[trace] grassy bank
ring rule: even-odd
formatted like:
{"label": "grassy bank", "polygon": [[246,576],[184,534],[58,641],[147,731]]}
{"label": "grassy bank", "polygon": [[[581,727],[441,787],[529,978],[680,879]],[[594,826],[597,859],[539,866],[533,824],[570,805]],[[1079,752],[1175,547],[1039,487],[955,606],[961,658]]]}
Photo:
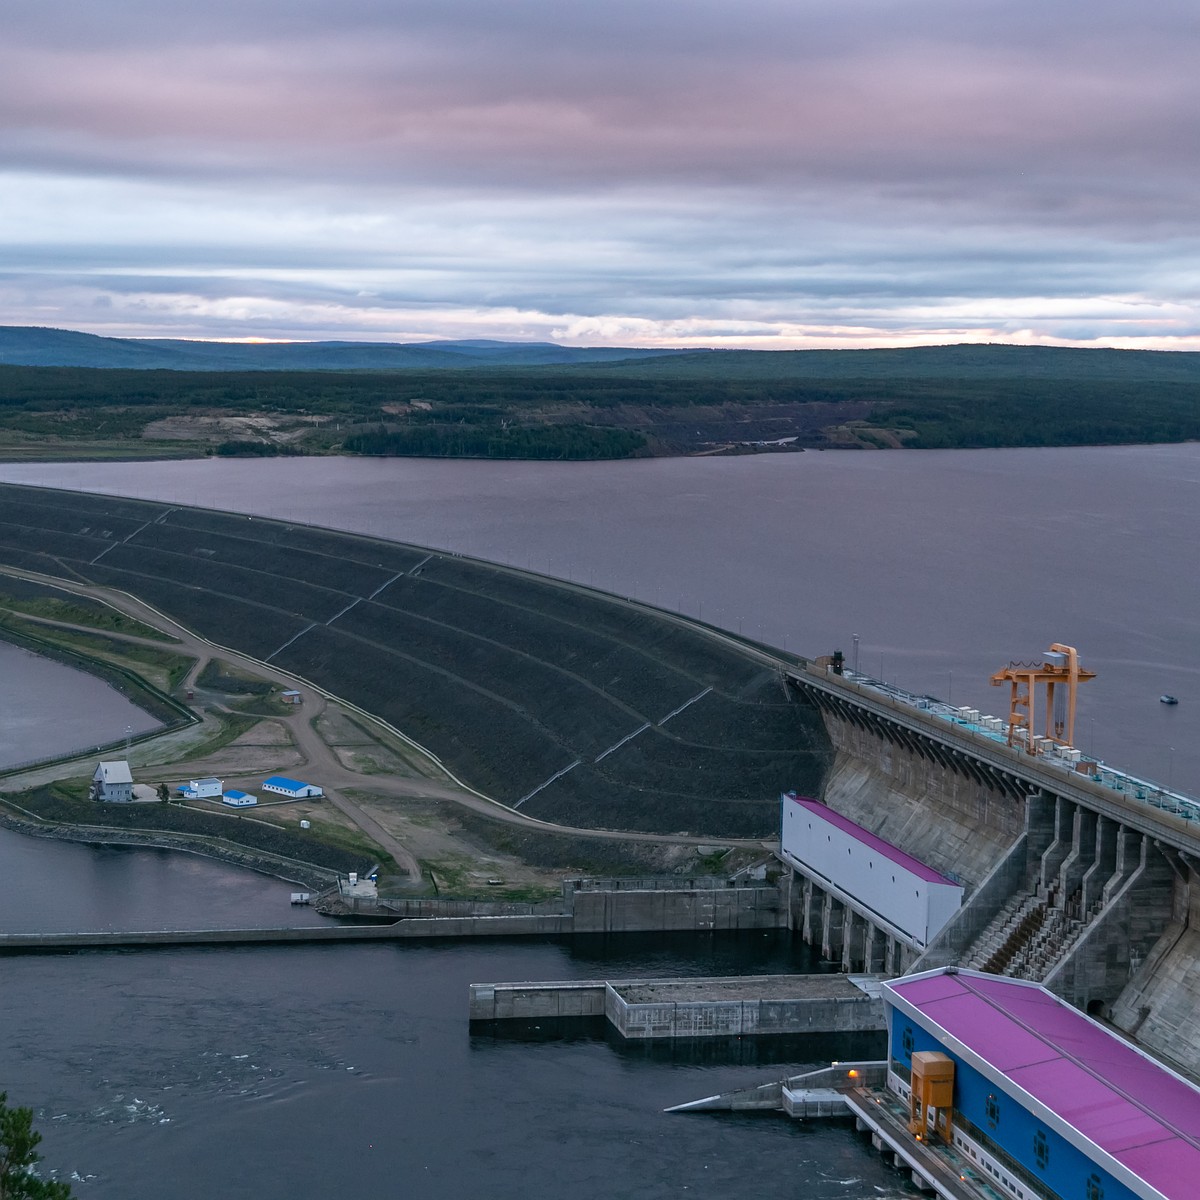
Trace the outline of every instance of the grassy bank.
{"label": "grassy bank", "polygon": [[111,830],[198,836],[224,839],[249,849],[317,865],[343,873],[365,870],[386,856],[363,837],[321,822],[306,831],[286,828],[260,816],[250,817],[237,813],[203,812],[174,803],[130,804],[101,804],[84,799],[89,781],[82,778],[39,787],[7,797],[13,805],[47,823],[95,826]]}

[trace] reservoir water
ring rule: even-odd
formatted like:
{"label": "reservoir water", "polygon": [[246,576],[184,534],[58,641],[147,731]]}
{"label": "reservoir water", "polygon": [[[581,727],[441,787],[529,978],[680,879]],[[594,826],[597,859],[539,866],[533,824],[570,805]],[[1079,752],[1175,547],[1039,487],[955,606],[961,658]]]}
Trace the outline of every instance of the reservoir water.
{"label": "reservoir water", "polygon": [[[532,1030],[530,1040],[483,1038],[466,1027],[467,983],[478,981],[805,969],[803,950],[774,935],[739,939],[705,938],[108,953],[0,959],[0,1090],[37,1107],[47,1160],[86,1197],[251,1197],[266,1200],[360,1192],[392,1196],[727,1197],[733,1195],[855,1200],[915,1194],[844,1128],[800,1125],[777,1117],[665,1117],[662,1107],[846,1054],[839,1044],[749,1044],[667,1050],[623,1047],[595,1031]],[[1010,659],[1037,655],[1053,639],[1074,643],[1100,677],[1082,690],[1079,743],[1117,765],[1200,791],[1200,614],[1194,601],[1200,581],[1200,446],[1092,450],[780,455],[741,459],[559,464],[328,460],[0,467],[0,478],[235,509],[389,536],[573,577],[812,654],[858,646],[863,671],[994,712],[1002,703],[986,677]],[[209,904],[276,916],[274,900],[237,891],[248,877],[213,864],[0,837],[0,909],[7,929],[33,921],[115,920],[148,926],[172,903],[195,913]],[[66,896],[39,904],[48,877],[62,881]],[[1163,691],[1180,697],[1174,710],[1156,702]]]}
{"label": "reservoir water", "polygon": [[[0,479],[217,507],[375,534],[511,563],[629,595],[813,656],[841,648],[851,661],[857,634],[860,669],[902,687],[1004,715],[1005,692],[988,686],[989,676],[1012,659],[1032,659],[1056,641],[1075,645],[1098,678],[1082,687],[1075,741],[1082,750],[1164,785],[1200,793],[1200,553],[1200,445],[1025,450],[817,453],[577,464],[424,460],[283,459],[64,465],[0,464]],[[1175,709],[1158,703],[1163,692],[1180,698]]]}
{"label": "reservoir water", "polygon": [[0,769],[28,761],[112,742],[129,733],[132,737],[157,727],[157,722],[100,679],[0,640]]}

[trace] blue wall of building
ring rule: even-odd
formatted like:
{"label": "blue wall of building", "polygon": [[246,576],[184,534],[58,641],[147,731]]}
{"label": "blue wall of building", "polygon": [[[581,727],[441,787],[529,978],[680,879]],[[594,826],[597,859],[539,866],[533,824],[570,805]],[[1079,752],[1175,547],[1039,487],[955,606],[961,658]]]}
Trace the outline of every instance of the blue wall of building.
{"label": "blue wall of building", "polygon": [[991,1141],[1064,1200],[1137,1200],[1136,1194],[1029,1112],[1025,1107],[940,1043],[935,1036],[895,1009],[891,1009],[891,1038],[888,1057],[906,1079],[911,1069],[911,1053],[922,1051],[940,1051],[955,1061],[954,1109],[974,1125],[986,1144]]}

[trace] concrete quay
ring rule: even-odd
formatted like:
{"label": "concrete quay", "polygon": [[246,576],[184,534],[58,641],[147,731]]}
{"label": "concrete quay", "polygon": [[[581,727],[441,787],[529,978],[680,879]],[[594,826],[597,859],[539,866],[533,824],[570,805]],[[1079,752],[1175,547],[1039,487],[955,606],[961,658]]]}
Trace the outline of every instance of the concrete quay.
{"label": "concrete quay", "polygon": [[730,887],[725,881],[668,879],[623,881],[569,881],[562,900],[538,905],[493,902],[420,899],[375,901],[352,907],[358,915],[382,918],[379,923],[266,929],[0,934],[0,954],[93,949],[133,949],[169,946],[354,942],[423,938],[552,936],[674,930],[707,932],[781,928],[787,924],[787,905],[780,888],[768,885]]}
{"label": "concrete quay", "polygon": [[557,935],[571,932],[569,918],[516,916],[413,919],[378,925],[349,925],[258,929],[117,932],[108,931],[63,933],[0,935],[0,954],[116,949],[126,950],[194,946],[216,946],[391,941],[418,938]]}
{"label": "concrete quay", "polygon": [[535,902],[464,900],[437,898],[389,898],[362,900],[342,897],[340,915],[348,914],[390,920],[485,916],[548,916],[565,920],[567,933],[610,933],[660,931],[737,931],[786,928],[788,923],[787,892],[776,885],[762,883],[732,884],[724,877],[664,877],[565,880],[559,899]]}
{"label": "concrete quay", "polygon": [[536,982],[475,984],[470,987],[470,1020],[479,1021],[603,1016],[626,1039],[687,1038],[824,1033],[876,1032],[883,1029],[883,1011],[877,980],[871,977],[824,974],[654,980]]}

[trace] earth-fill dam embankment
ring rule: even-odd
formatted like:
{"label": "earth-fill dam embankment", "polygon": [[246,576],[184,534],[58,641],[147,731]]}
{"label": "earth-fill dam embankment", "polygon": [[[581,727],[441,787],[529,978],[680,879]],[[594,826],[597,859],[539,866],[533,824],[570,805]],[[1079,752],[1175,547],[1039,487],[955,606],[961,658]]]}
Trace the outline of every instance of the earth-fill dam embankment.
{"label": "earth-fill dam embankment", "polygon": [[777,829],[780,790],[818,795],[834,755],[817,710],[788,697],[771,667],[688,624],[606,595],[429,549],[264,519],[100,496],[0,484],[0,564],[128,591],[207,639],[282,667],[382,718],[424,746],[467,784],[532,817],[571,826],[726,837],[771,836]]}

